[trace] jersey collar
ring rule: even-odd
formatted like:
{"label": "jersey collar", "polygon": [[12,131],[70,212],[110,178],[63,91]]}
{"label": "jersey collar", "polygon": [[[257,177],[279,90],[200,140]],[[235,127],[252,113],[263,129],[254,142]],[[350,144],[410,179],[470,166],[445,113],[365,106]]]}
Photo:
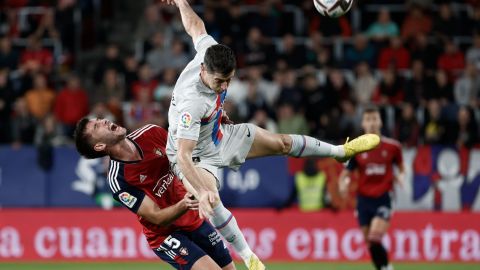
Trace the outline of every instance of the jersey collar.
{"label": "jersey collar", "polygon": [[133,164],[141,162],[144,158],[144,155],[142,150],[139,146],[135,141],[128,137],[125,139],[127,139],[132,142],[137,150],[140,154],[141,158],[140,160],[132,161],[128,161],[118,160],[111,157],[111,161],[112,160],[123,163],[128,164]]}

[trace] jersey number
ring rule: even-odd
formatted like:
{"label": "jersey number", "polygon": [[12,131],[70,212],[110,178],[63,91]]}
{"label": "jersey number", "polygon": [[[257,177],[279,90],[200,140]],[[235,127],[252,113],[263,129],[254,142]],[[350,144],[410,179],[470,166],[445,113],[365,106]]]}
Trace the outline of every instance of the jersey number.
{"label": "jersey number", "polygon": [[176,249],[180,247],[181,242],[177,239],[171,236],[170,236],[164,240],[163,244],[170,249]]}

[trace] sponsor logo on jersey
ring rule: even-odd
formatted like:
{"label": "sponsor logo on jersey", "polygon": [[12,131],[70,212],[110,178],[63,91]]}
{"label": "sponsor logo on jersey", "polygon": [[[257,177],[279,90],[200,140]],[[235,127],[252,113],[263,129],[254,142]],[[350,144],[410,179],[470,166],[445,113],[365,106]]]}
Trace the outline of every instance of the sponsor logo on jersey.
{"label": "sponsor logo on jersey", "polygon": [[127,192],[122,192],[119,196],[120,201],[125,205],[130,208],[132,208],[137,200],[137,198],[136,197],[132,195]]}
{"label": "sponsor logo on jersey", "polygon": [[147,177],[148,176],[140,174],[139,179],[140,177],[140,183],[143,183]]}
{"label": "sponsor logo on jersey", "polygon": [[190,113],[186,112],[183,112],[180,117],[180,121],[179,124],[180,128],[187,129],[189,129],[191,125],[192,121],[192,117]]}
{"label": "sponsor logo on jersey", "polygon": [[160,157],[163,157],[163,153],[159,148],[155,148],[154,151],[155,154]]}
{"label": "sponsor logo on jersey", "polygon": [[173,181],[174,176],[172,173],[168,173],[170,174],[165,175],[158,180],[153,190],[155,193],[155,195],[161,198],[165,192],[168,188],[168,187]]}
{"label": "sponsor logo on jersey", "polygon": [[188,256],[189,253],[187,248],[185,247],[181,247],[179,251],[180,255],[184,256]]}

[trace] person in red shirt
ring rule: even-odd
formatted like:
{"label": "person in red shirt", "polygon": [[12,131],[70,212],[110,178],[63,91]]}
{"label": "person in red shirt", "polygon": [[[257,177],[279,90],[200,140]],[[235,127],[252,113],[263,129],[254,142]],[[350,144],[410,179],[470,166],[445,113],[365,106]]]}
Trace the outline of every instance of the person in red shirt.
{"label": "person in red shirt", "polygon": [[400,69],[406,69],[410,68],[410,54],[408,50],[403,46],[402,41],[399,37],[392,37],[390,40],[390,46],[385,48],[380,51],[378,62],[378,68],[384,70],[389,68]]}
{"label": "person in red shirt", "polygon": [[22,52],[21,56],[20,61],[21,66],[27,71],[34,71],[39,68],[45,73],[50,73],[52,69],[54,61],[52,52],[45,48],[43,48],[40,40],[33,37],[29,38],[28,46],[26,50]]}
{"label": "person in red shirt", "polygon": [[458,47],[452,40],[448,40],[445,44],[445,48],[444,53],[439,56],[437,63],[438,68],[447,72],[448,76],[450,82],[454,82],[455,80],[461,73],[465,67],[465,60],[464,53],[458,49]]}
{"label": "person in red shirt", "polygon": [[54,113],[56,118],[62,126],[64,134],[69,136],[73,135],[73,131],[77,122],[78,121],[89,113],[88,102],[88,97],[85,91],[81,87],[79,78],[75,75],[71,75],[68,79],[66,87],[57,95],[54,106]]}
{"label": "person in red shirt", "polygon": [[[389,138],[381,137],[381,141],[379,145],[371,151],[360,154],[352,158],[339,177],[340,190],[343,194],[347,189],[351,172],[358,172],[357,209],[357,217],[369,249],[372,260],[377,270],[389,270],[393,269],[389,262],[387,252],[381,241],[389,226],[389,222],[391,215],[391,201],[390,192],[392,191],[394,180],[403,183],[405,169],[404,168],[401,146],[399,142]],[[381,135],[381,131],[382,123],[379,111],[376,107],[369,107],[364,110],[362,117],[362,127],[366,133],[370,133]],[[397,166],[399,171],[398,175],[394,175],[393,166]]]}
{"label": "person in red shirt", "polygon": [[75,133],[75,139],[77,151],[86,158],[96,158],[108,155],[111,159],[108,176],[108,183],[115,199],[137,215],[139,221],[143,227],[143,232],[150,246],[157,256],[177,269],[192,269],[196,270],[207,269],[213,269],[236,270],[228,250],[222,241],[221,237],[209,223],[199,217],[198,210],[198,201],[191,196],[172,172],[165,151],[167,139],[167,132],[161,127],[149,124],[138,129],[127,135],[126,129],[104,119],[93,119],[83,118],[78,124]]}
{"label": "person in red shirt", "polygon": [[147,64],[145,64],[140,67],[138,74],[139,80],[132,83],[132,95],[136,101],[140,100],[140,92],[146,89],[148,91],[150,100],[153,100],[153,93],[156,88],[158,85],[158,80],[154,78],[152,72],[151,67]]}

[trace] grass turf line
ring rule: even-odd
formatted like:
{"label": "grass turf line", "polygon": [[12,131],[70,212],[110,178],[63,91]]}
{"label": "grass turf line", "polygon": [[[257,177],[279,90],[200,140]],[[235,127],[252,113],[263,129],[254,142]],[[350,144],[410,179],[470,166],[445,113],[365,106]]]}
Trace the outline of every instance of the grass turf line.
{"label": "grass turf line", "polygon": [[[0,263],[0,269],[11,270],[67,270],[169,270],[174,269],[163,263],[137,263],[133,262],[117,263],[22,263],[17,262],[13,263]],[[268,263],[267,266],[269,270],[329,270],[370,270],[374,269],[372,265],[368,263]],[[443,270],[476,270],[480,269],[480,264],[454,264],[450,263],[440,264],[442,263],[428,264],[400,263],[394,265],[396,270],[416,270],[420,269]],[[237,264],[237,270],[245,270],[244,265]]]}

